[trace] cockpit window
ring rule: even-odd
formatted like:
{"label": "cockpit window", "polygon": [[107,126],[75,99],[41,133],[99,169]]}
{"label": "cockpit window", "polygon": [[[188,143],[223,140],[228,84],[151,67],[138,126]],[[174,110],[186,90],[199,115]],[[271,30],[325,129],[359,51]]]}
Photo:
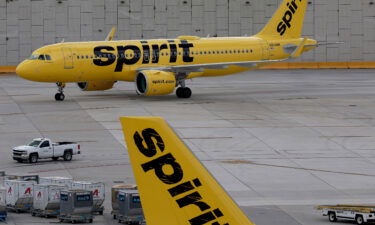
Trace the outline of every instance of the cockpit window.
{"label": "cockpit window", "polygon": [[31,55],[29,58],[29,60],[41,60],[45,61],[43,60],[51,61],[52,59],[50,55]]}
{"label": "cockpit window", "polygon": [[30,60],[37,60],[39,57],[39,55],[31,55],[29,59]]}

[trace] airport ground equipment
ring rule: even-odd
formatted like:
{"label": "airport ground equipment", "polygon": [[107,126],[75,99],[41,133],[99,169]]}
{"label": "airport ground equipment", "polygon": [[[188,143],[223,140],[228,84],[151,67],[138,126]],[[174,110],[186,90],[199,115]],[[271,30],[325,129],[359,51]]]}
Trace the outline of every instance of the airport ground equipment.
{"label": "airport ground equipment", "polygon": [[113,215],[113,219],[117,219],[117,216],[119,212],[118,200],[118,192],[121,190],[137,190],[137,185],[133,184],[119,184],[113,186],[111,192],[112,210],[111,214]]}
{"label": "airport ground equipment", "polygon": [[348,220],[355,221],[358,225],[365,224],[369,222],[375,222],[375,205],[323,205],[321,206],[317,206],[316,209],[320,211],[321,211],[323,216],[328,216],[329,221],[331,222],[335,222],[339,219],[342,220]]}
{"label": "airport ground equipment", "polygon": [[80,222],[87,222],[92,223],[94,218],[92,214],[93,202],[93,194],[91,191],[81,190],[69,190],[67,191],[61,191],[60,196],[60,214],[57,218],[62,222],[69,222],[73,223]]}
{"label": "airport ground equipment", "polygon": [[29,181],[35,183],[33,184],[38,184],[39,182],[39,175],[21,175],[14,174],[10,175],[6,175],[5,177],[5,180],[12,180]]}
{"label": "airport ground equipment", "polygon": [[53,160],[57,160],[61,157],[66,161],[71,161],[74,155],[81,153],[80,149],[80,145],[74,142],[61,142],[53,143],[50,139],[44,138],[37,138],[27,145],[17,147],[13,148],[13,159],[19,162],[27,161],[31,163],[37,163],[39,159],[47,159],[52,158]]}
{"label": "airport ground equipment", "polygon": [[33,193],[34,183],[29,181],[10,180],[6,180],[4,183],[6,190],[6,206],[8,210],[11,210],[17,212],[27,212],[32,208],[33,202]]}
{"label": "airport ground equipment", "polygon": [[54,185],[64,186],[68,188],[66,189],[71,189],[72,187],[73,180],[72,178],[64,177],[40,177],[39,182],[39,184]]}
{"label": "airport ground equipment", "polygon": [[132,224],[141,224],[145,222],[140,197],[138,191],[134,190],[120,190],[118,193],[118,200],[119,212],[117,216],[119,223]]}
{"label": "airport ground equipment", "polygon": [[6,189],[2,187],[0,187],[0,222],[6,222],[7,217],[6,204],[5,197],[6,199]]}
{"label": "airport ground equipment", "polygon": [[66,188],[65,186],[49,185],[47,185],[39,184],[34,186],[33,203],[33,207],[31,211],[32,216],[49,217],[57,217],[60,213],[60,192],[67,189]]}
{"label": "airport ground equipment", "polygon": [[90,191],[92,191],[93,195],[93,206],[92,213],[98,213],[99,215],[103,215],[104,209],[103,202],[104,204],[105,196],[105,184],[101,182],[92,182],[78,181],[74,181],[72,184],[72,189],[80,189]]}

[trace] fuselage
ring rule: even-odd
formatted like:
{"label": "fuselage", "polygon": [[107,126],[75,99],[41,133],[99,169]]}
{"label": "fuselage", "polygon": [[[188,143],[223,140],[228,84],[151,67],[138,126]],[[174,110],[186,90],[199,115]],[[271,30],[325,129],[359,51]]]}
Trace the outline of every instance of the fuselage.
{"label": "fuselage", "polygon": [[[191,36],[183,36],[176,39],[138,40],[83,42],[60,43],[43,47],[33,52],[31,57],[20,64],[17,69],[17,74],[26,79],[41,82],[63,83],[97,81],[134,81],[138,71],[149,68],[183,65],[206,64],[232,62],[280,60],[287,59],[291,53],[287,51],[287,46],[298,46],[303,39],[283,39],[267,40],[257,37],[202,38]],[[237,66],[230,66],[224,69],[205,69],[200,72],[191,72],[186,79],[208,76],[220,76],[242,72],[254,68]],[[315,45],[316,41],[309,39],[307,45]],[[315,47],[305,47],[302,51],[307,51]],[[257,67],[264,64],[260,63]]]}

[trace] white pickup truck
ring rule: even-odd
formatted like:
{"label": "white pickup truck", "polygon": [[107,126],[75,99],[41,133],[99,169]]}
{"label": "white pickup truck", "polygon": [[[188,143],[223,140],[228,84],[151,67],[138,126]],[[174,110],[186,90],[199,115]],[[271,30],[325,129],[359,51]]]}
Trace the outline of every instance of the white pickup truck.
{"label": "white pickup truck", "polygon": [[19,162],[27,161],[31,163],[37,163],[39,159],[46,159],[51,158],[56,161],[61,157],[66,161],[71,161],[73,156],[77,154],[81,154],[80,145],[76,143],[72,142],[63,142],[53,143],[50,139],[42,138],[38,138],[33,140],[30,144],[13,148],[13,159]]}

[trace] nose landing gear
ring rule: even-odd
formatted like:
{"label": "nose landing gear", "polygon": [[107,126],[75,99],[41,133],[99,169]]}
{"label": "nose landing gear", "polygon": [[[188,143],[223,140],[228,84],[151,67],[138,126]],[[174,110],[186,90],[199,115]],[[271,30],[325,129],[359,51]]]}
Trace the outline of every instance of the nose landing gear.
{"label": "nose landing gear", "polygon": [[56,83],[56,84],[58,88],[58,93],[55,94],[55,100],[58,101],[63,101],[65,100],[65,96],[63,92],[63,90],[65,87],[66,86],[65,83],[58,82],[60,83]]}

